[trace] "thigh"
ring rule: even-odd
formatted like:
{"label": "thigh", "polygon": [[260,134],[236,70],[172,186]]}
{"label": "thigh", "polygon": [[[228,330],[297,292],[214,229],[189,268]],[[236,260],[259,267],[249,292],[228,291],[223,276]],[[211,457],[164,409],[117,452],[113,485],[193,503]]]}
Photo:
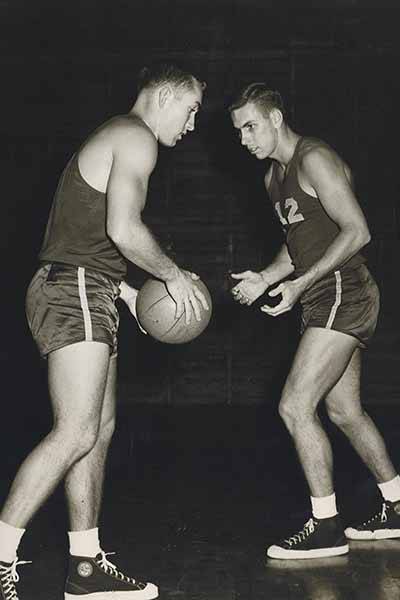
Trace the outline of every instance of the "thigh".
{"label": "thigh", "polygon": [[68,422],[91,423],[98,427],[102,412],[107,383],[110,359],[109,345],[99,342],[81,342],[69,345],[50,353],[48,359],[48,377],[49,389],[54,415],[55,423],[59,425]]}
{"label": "thigh", "polygon": [[105,388],[104,398],[101,415],[101,424],[104,425],[114,421],[116,412],[117,392],[117,354],[110,357]]}
{"label": "thigh", "polygon": [[361,360],[361,351],[358,347],[354,352],[342,376],[330,391],[326,397],[326,405],[329,413],[345,412],[354,411],[358,412],[362,410],[360,399]]}
{"label": "thigh", "polygon": [[342,376],[358,343],[354,337],[337,331],[311,327],[306,330],[302,337],[284,388],[284,399],[292,398],[304,408],[308,407],[314,410],[320,400],[325,397]]}

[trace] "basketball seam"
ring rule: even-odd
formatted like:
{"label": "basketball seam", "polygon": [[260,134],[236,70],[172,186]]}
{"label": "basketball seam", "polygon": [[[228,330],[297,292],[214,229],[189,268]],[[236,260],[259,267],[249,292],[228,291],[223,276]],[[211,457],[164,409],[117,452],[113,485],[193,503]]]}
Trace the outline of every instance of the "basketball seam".
{"label": "basketball seam", "polygon": [[145,312],[146,314],[149,311],[160,302],[163,301],[166,297],[170,297],[168,293],[157,300],[152,304],[148,306]]}
{"label": "basketball seam", "polygon": [[164,337],[176,326],[185,314],[185,312],[184,311],[181,315],[173,324],[168,330],[163,333],[161,337],[163,338]]}

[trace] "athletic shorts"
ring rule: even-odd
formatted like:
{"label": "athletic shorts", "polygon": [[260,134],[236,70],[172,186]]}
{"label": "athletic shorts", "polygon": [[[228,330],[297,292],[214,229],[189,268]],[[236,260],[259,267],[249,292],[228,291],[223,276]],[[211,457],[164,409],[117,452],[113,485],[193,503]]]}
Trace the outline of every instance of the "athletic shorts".
{"label": "athletic shorts", "polygon": [[115,304],[120,292],[118,282],[99,272],[82,267],[54,263],[41,266],[34,276],[27,290],[26,303],[26,313],[29,326],[41,356],[45,358],[50,352],[75,343],[85,341],[93,341],[102,342],[110,346],[110,354],[117,354],[117,334],[119,322],[119,315]]}
{"label": "athletic shorts", "polygon": [[353,269],[340,269],[319,281],[304,293],[300,300],[302,307],[302,317],[301,330],[302,334],[309,327],[318,327],[335,330],[356,337],[361,348],[366,347],[375,330],[378,317],[380,302],[379,290],[374,280],[366,266],[363,264]]}

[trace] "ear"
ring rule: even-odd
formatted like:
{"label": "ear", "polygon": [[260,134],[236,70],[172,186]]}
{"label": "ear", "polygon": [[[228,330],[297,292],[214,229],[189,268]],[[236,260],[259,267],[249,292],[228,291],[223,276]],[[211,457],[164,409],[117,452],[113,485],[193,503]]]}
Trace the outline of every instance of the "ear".
{"label": "ear", "polygon": [[276,129],[280,128],[283,122],[283,117],[282,113],[279,109],[275,108],[273,108],[270,113],[270,118],[273,124]]}
{"label": "ear", "polygon": [[159,88],[158,95],[158,101],[160,108],[162,108],[166,105],[173,95],[173,92],[171,87],[169,84],[165,84]]}

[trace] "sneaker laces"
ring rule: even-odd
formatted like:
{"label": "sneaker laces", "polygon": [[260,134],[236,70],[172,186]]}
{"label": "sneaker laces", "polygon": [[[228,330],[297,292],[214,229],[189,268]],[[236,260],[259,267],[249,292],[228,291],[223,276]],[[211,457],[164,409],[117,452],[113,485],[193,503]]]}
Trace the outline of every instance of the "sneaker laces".
{"label": "sneaker laces", "polygon": [[305,524],[302,530],[297,533],[289,538],[284,540],[287,543],[291,546],[295,544],[299,543],[303,541],[310,535],[315,531],[315,523],[313,518],[310,518]]}
{"label": "sneaker laces", "polygon": [[29,564],[33,561],[18,561],[18,558],[16,558],[11,565],[7,566],[4,565],[0,565],[0,580],[2,584],[6,600],[18,600],[17,592],[14,584],[18,582],[20,578],[17,572],[17,566],[24,564]]}
{"label": "sneaker laces", "polygon": [[105,557],[115,554],[115,552],[110,552],[106,553],[103,551],[101,551],[101,558],[97,559],[99,566],[104,570],[106,574],[110,574],[118,579],[127,583],[135,584],[136,583],[134,579],[125,575],[117,569],[116,565],[115,565]]}
{"label": "sneaker laces", "polygon": [[382,523],[386,522],[387,520],[387,510],[388,506],[386,502],[383,502],[381,510],[378,512],[372,517],[367,521],[366,521],[361,525],[366,526],[375,521],[378,520]]}

